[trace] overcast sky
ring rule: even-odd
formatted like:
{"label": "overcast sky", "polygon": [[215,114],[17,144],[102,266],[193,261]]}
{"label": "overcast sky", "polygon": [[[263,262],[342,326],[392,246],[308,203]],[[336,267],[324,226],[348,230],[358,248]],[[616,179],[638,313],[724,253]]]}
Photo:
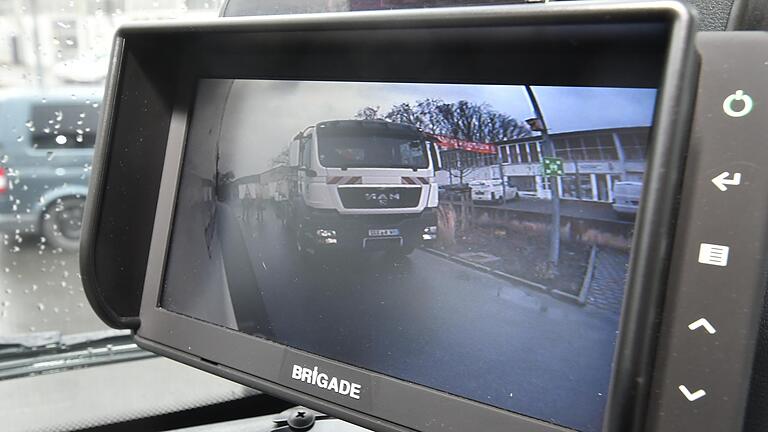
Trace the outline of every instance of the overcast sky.
{"label": "overcast sky", "polygon": [[[235,80],[224,114],[221,142],[222,148],[221,164],[223,171],[233,169],[237,177],[262,172],[270,167],[270,159],[282,150],[296,133],[320,121],[353,118],[359,110],[367,106],[380,106],[380,113],[387,113],[392,106],[406,102],[413,103],[424,98],[437,98],[447,102],[467,101],[488,104],[495,110],[520,120],[533,117],[529,101],[523,86],[494,85],[415,84]],[[647,126],[651,124],[656,91],[651,89],[565,87],[551,87],[535,86],[534,90],[551,133],[630,126]],[[203,80],[200,85],[222,85],[221,80]],[[198,104],[207,102],[198,99]]]}

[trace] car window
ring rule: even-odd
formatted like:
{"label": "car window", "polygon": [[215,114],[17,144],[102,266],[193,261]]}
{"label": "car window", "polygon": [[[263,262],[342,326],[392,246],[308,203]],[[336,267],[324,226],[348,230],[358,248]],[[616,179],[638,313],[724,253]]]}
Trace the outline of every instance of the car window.
{"label": "car window", "polygon": [[30,120],[26,123],[31,139],[28,144],[34,149],[47,150],[80,149],[92,148],[95,143],[95,137],[97,125],[99,101],[86,100],[81,102],[59,103],[48,103],[36,102],[31,105],[31,111]]}
{"label": "car window", "polygon": [[[140,20],[162,20],[216,18],[220,11],[222,0],[0,0],[0,239],[0,346],[35,346],[34,340],[52,341],[51,334],[68,336],[108,330],[91,310],[83,291],[78,266],[78,251],[84,202],[88,194],[92,154],[98,128],[104,85],[114,31],[122,24]],[[0,363],[7,351],[0,349]]]}

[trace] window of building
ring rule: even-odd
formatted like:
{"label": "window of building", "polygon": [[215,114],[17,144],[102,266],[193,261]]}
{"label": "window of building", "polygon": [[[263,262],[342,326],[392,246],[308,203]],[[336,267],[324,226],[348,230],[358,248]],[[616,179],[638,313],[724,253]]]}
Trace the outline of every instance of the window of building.
{"label": "window of building", "polygon": [[585,156],[585,160],[592,160],[596,161],[604,159],[601,150],[600,144],[598,140],[597,136],[591,135],[593,136],[588,135],[580,137],[580,139]]}
{"label": "window of building", "polygon": [[511,163],[520,163],[520,158],[517,145],[511,145],[510,147],[509,145],[510,153],[510,159]]}
{"label": "window of building", "polygon": [[561,177],[561,186],[560,195],[565,198],[579,198],[579,193],[577,184],[577,180],[575,175],[565,175]]}
{"label": "window of building", "polygon": [[562,159],[567,160],[571,160],[570,154],[568,148],[568,139],[553,139],[555,150],[555,156]]}
{"label": "window of building", "polygon": [[623,132],[618,134],[625,155],[625,159],[631,161],[644,161],[646,157],[648,136],[648,131],[643,132]]}
{"label": "window of building", "polygon": [[510,187],[517,187],[518,191],[529,192],[536,192],[536,176],[507,176],[507,185]]}
{"label": "window of building", "polygon": [[535,163],[539,163],[541,160],[541,144],[540,140],[535,142],[529,143],[530,154],[531,162]]}
{"label": "window of building", "polygon": [[618,156],[613,138],[613,135],[607,134],[601,134],[596,136],[602,155],[602,160],[619,160]]}
{"label": "window of building", "polygon": [[530,162],[529,156],[528,153],[528,148],[527,143],[522,143],[518,145],[519,147],[520,157],[521,163],[526,163]]}

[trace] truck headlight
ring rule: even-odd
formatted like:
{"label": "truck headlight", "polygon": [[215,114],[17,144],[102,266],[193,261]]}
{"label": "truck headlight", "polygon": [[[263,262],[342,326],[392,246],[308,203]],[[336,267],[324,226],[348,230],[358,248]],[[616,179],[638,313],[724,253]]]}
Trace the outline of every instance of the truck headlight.
{"label": "truck headlight", "polygon": [[317,238],[317,243],[329,245],[332,244],[337,244],[336,234],[336,230],[326,229],[317,229],[315,233]]}
{"label": "truck headlight", "polygon": [[316,232],[317,237],[322,238],[335,238],[336,236],[336,232],[335,230],[325,229],[317,229]]}
{"label": "truck headlight", "polygon": [[428,241],[437,239],[437,226],[428,226],[423,229],[422,240]]}

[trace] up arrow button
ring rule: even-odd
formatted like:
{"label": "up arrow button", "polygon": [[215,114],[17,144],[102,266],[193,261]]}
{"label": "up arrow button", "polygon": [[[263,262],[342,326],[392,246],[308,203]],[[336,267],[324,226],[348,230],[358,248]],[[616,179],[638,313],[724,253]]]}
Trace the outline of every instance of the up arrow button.
{"label": "up arrow button", "polygon": [[692,332],[701,327],[702,327],[710,334],[715,334],[716,330],[712,324],[705,318],[701,318],[688,325],[688,327]]}

